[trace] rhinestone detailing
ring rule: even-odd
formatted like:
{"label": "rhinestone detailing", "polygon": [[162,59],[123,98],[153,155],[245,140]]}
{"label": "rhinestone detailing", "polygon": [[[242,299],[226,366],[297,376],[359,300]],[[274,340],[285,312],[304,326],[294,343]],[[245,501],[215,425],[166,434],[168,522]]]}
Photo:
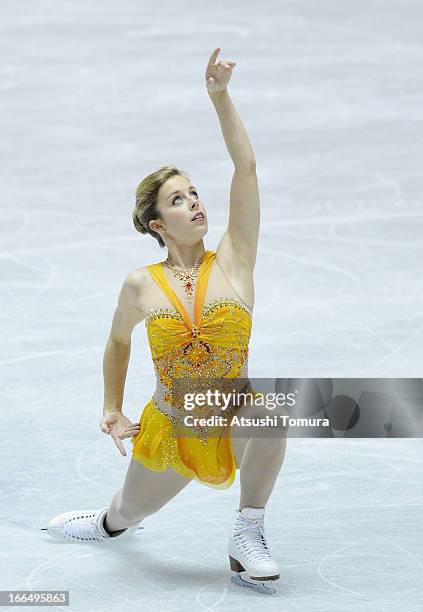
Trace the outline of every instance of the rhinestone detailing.
{"label": "rhinestone detailing", "polygon": [[[167,307],[152,308],[146,318],[146,325],[157,381],[153,397],[155,407],[167,416],[172,423],[179,424],[184,411],[183,407],[177,405],[177,400],[174,396],[174,382],[178,380],[178,396],[182,397],[184,393],[203,392],[208,379],[247,378],[248,345],[252,326],[252,314],[239,299],[226,297],[214,300],[203,307],[201,325],[188,329],[183,318],[179,312]],[[192,431],[199,437],[203,437],[203,429],[193,427]]]}
{"label": "rhinestone detailing", "polygon": [[[206,317],[217,308],[219,308],[232,305],[240,308],[246,312],[252,321],[252,311],[237,298],[235,297],[226,297],[222,298],[218,298],[203,306],[203,317]],[[168,307],[156,307],[149,310],[145,318],[145,324],[147,328],[150,322],[150,321],[159,318],[175,318],[181,321],[183,321],[182,317],[176,309]]]}
{"label": "rhinestone detailing", "polygon": [[149,322],[157,318],[175,318],[181,321],[183,321],[182,317],[179,312],[175,309],[166,307],[159,307],[150,309],[145,318],[145,324],[148,328]]}
{"label": "rhinestone detailing", "polygon": [[221,297],[223,298],[218,298],[207,304],[203,305],[203,315],[206,316],[210,314],[214,309],[219,308],[223,306],[228,306],[233,305],[238,307],[245,311],[249,316],[252,320],[252,311],[237,298],[235,297]]}
{"label": "rhinestone detailing", "polygon": [[[204,393],[209,388],[224,386],[224,391],[233,391],[240,386],[229,379],[238,378],[247,378],[248,347],[252,326],[252,310],[237,297],[223,297],[204,303],[209,273],[216,254],[207,250],[197,278],[194,308],[192,316],[170,286],[160,264],[153,264],[147,268],[153,279],[168,299],[170,306],[157,306],[146,311],[145,324],[156,377],[156,388],[153,395],[142,411],[140,419],[140,433],[132,440],[134,448],[133,456],[155,471],[172,467],[181,474],[218,488],[227,488],[233,480],[236,469],[228,427],[223,425],[204,427],[200,420],[184,422],[187,411],[185,405],[186,393]],[[192,416],[206,417],[221,411],[220,405],[198,404],[189,409]],[[230,406],[224,411],[228,417],[231,410],[239,410],[239,405]]]}
{"label": "rhinestone detailing", "polygon": [[182,282],[182,286],[187,296],[188,302],[191,303],[192,296],[199,270],[205,254],[203,254],[198,261],[193,267],[186,270],[181,269],[171,264],[166,260],[163,262],[170,270],[175,278]]}

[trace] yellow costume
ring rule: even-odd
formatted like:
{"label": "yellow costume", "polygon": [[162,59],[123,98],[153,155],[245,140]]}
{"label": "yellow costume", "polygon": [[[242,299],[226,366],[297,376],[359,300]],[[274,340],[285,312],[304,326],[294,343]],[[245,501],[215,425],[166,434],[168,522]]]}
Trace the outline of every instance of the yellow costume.
{"label": "yellow costume", "polygon": [[[190,437],[175,435],[175,424],[182,424],[176,409],[172,410],[172,381],[202,377],[221,378],[225,379],[247,377],[246,368],[252,323],[252,314],[238,298],[220,298],[204,305],[208,276],[217,253],[207,250],[201,262],[195,288],[193,324],[185,308],[169,284],[161,263],[151,264],[147,268],[152,277],[169,299],[175,308],[160,307],[150,310],[145,319],[146,329],[157,378],[157,390],[142,410],[139,434],[132,438],[133,457],[152,470],[161,471],[171,467],[183,476],[193,479],[213,488],[221,489],[228,488],[233,482],[237,470],[233,453],[230,426],[213,429],[215,433],[205,439],[203,428],[189,428],[196,434]],[[257,392],[248,385],[248,390],[255,396]],[[194,388],[188,382],[188,391]]]}

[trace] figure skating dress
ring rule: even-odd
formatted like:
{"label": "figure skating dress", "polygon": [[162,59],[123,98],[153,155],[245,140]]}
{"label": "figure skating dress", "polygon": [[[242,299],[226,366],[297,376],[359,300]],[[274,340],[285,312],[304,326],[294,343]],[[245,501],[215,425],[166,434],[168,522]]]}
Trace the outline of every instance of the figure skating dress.
{"label": "figure skating dress", "polygon": [[[140,431],[132,440],[132,457],[152,470],[161,471],[171,467],[180,474],[214,488],[223,489],[230,487],[235,477],[236,464],[232,448],[231,425],[208,428],[193,426],[185,430],[191,435],[178,435],[174,425],[181,427],[181,408],[173,400],[174,395],[172,381],[187,379],[187,392],[193,389],[189,386],[194,378],[245,379],[249,381],[247,372],[248,348],[252,325],[252,312],[238,297],[223,297],[204,304],[210,270],[216,256],[214,251],[206,250],[201,262],[196,282],[194,300],[194,323],[190,318],[184,306],[170,285],[161,262],[147,266],[148,272],[175,308],[161,307],[150,309],[145,318],[146,329],[157,381],[155,392],[143,409],[140,418]],[[243,389],[255,398],[258,393],[248,384]]]}

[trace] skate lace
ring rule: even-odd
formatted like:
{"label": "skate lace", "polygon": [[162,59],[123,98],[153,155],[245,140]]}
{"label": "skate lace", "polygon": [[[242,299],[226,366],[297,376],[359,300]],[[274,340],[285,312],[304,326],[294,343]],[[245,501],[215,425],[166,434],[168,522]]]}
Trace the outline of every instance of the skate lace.
{"label": "skate lace", "polygon": [[87,541],[101,541],[104,539],[95,522],[90,522],[90,519],[95,519],[97,513],[79,513],[67,520],[63,527],[65,538],[74,540]]}
{"label": "skate lace", "polygon": [[271,559],[271,553],[265,538],[264,531],[264,522],[263,518],[251,519],[246,519],[240,516],[238,520],[240,524],[236,524],[234,531],[234,537],[239,545],[242,547],[247,557],[254,561],[265,561]]}

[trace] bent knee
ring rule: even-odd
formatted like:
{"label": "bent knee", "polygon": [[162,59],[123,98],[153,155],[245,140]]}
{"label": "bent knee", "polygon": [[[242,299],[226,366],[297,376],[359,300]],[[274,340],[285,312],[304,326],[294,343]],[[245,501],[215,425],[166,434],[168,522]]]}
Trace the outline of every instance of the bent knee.
{"label": "bent knee", "polygon": [[289,414],[287,410],[284,406],[276,406],[273,410],[269,410],[269,413],[275,415],[277,424],[275,426],[280,436],[281,435],[286,435],[288,430],[289,425],[288,424]]}
{"label": "bent knee", "polygon": [[288,422],[289,414],[285,407],[281,406],[269,407],[265,405],[256,405],[252,404],[244,408],[237,413],[238,418],[245,417],[245,421],[240,423],[240,427],[245,437],[269,437],[280,437],[286,435],[288,427]]}
{"label": "bent knee", "polygon": [[255,406],[253,405],[249,407],[249,411],[253,418],[261,418],[266,416],[273,417],[277,417],[277,420],[282,423],[287,421],[289,416],[287,409],[283,406],[277,405],[278,406],[269,405]]}

